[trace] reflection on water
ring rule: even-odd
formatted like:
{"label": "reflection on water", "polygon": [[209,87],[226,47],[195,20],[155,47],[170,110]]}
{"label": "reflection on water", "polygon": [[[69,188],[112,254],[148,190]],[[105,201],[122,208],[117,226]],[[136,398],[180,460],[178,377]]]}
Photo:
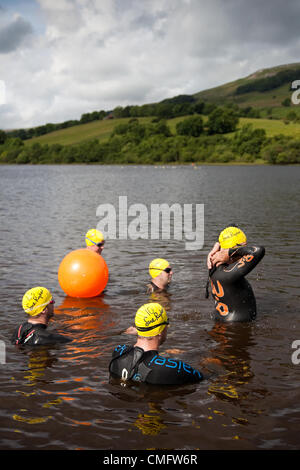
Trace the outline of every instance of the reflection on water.
{"label": "reflection on water", "polygon": [[[112,385],[111,394],[124,402],[125,407],[130,403],[134,404],[138,401],[144,403],[144,413],[135,412],[136,417],[132,421],[132,425],[136,428],[140,430],[143,435],[149,435],[154,436],[160,434],[160,432],[168,428],[168,413],[164,403],[171,399],[177,401],[186,396],[190,395],[196,391],[197,386],[192,384],[185,387],[171,386],[162,387],[140,383],[125,383],[116,378],[110,378],[110,384]],[[131,431],[134,429],[132,426],[127,430]]]}
{"label": "reflection on water", "polygon": [[172,301],[171,303],[172,295],[168,292],[152,292],[154,293],[150,293],[149,296],[148,302],[156,302],[161,304],[165,309],[168,312],[172,310]]}
{"label": "reflection on water", "polygon": [[[96,332],[108,330],[116,324],[112,322],[110,316],[110,306],[100,297],[84,299],[77,298],[65,297],[60,305],[55,310],[56,315],[61,315],[65,318],[61,322],[68,330],[91,330],[95,333]],[[83,341],[90,337],[85,335]]]}
{"label": "reflection on water", "polygon": [[237,325],[237,324],[216,323],[209,334],[218,345],[211,350],[212,358],[217,361],[222,365],[226,372],[215,379],[208,389],[209,393],[213,393],[221,399],[243,400],[243,385],[249,383],[254,374],[251,370],[249,351],[249,345],[253,344],[252,333],[252,324]]}
{"label": "reflection on water", "polygon": [[161,411],[158,406],[154,403],[148,403],[149,409],[149,413],[139,414],[134,424],[144,435],[157,435],[161,431],[167,427],[163,422],[161,415]]}
{"label": "reflection on water", "polygon": [[[1,166],[0,172],[2,204],[0,214],[1,267],[0,292],[3,300],[0,321],[0,339],[6,343],[6,365],[1,364],[0,385],[0,449],[222,449],[299,448],[298,437],[293,430],[299,423],[299,367],[291,363],[291,343],[300,337],[298,312],[299,298],[299,242],[300,222],[297,216],[300,199],[299,167],[196,167],[171,167]],[[96,209],[100,203],[118,204],[118,197],[128,195],[128,204],[141,203],[150,208],[150,204],[173,203],[205,204],[205,246],[197,252],[184,250],[185,240],[107,240],[103,254],[110,271],[109,283],[101,296],[91,299],[76,299],[65,296],[58,285],[57,272],[59,264],[67,252],[83,246],[86,231],[97,224]],[[122,385],[109,379],[108,366],[113,348],[118,344],[132,344],[136,338],[123,333],[133,323],[135,313],[140,306],[149,301],[159,302],[167,309],[170,322],[168,339],[160,352],[182,359],[204,372],[205,380],[200,384],[181,387],[156,387],[139,384]],[[266,257],[248,277],[256,296],[258,311],[257,320],[250,324],[218,324],[214,320],[212,299],[205,299],[206,256],[221,229],[229,223],[239,223],[247,234],[248,240],[266,246]],[[55,315],[48,328],[72,338],[72,342],[55,347],[17,348],[8,343],[15,325],[25,320],[20,304],[24,292],[35,285],[44,285],[50,289],[56,301]],[[175,271],[168,292],[147,294],[146,286],[149,281],[148,264],[156,256],[168,259]],[[30,224],[26,223],[30,207]]]}

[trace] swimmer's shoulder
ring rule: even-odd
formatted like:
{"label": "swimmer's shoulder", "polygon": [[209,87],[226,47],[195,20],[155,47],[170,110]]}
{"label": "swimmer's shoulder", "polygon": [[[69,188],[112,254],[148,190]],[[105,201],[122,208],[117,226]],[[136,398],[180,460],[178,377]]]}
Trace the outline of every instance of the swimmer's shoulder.
{"label": "swimmer's shoulder", "polygon": [[118,344],[114,349],[112,353],[112,358],[114,359],[123,356],[123,355],[128,353],[133,350],[133,346],[125,344]]}

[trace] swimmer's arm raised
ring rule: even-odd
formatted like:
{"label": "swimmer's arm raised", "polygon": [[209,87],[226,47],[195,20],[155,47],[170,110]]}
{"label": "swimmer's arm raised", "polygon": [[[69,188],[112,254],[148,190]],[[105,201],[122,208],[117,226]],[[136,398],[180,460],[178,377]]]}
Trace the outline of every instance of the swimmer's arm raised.
{"label": "swimmer's arm raised", "polygon": [[216,242],[213,247],[211,251],[209,253],[207,257],[207,268],[210,269],[212,268],[215,263],[213,261],[213,257],[219,252],[220,248],[220,243],[218,242]]}
{"label": "swimmer's arm raised", "polygon": [[224,267],[223,272],[231,276],[231,278],[233,281],[238,278],[246,275],[251,272],[263,257],[265,254],[265,248],[262,246],[241,246],[241,247],[229,249],[228,254],[231,259],[236,258],[240,258],[235,262],[226,267]]}

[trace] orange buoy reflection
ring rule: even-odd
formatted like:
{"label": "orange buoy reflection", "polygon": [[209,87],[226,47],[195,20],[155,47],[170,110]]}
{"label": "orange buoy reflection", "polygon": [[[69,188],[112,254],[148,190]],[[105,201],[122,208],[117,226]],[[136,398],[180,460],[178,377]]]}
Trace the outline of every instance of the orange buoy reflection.
{"label": "orange buoy reflection", "polygon": [[94,329],[101,330],[115,325],[110,316],[110,306],[105,302],[101,296],[90,298],[77,298],[66,296],[61,303],[55,310],[56,315],[62,314],[68,317],[64,322],[69,328],[74,329],[89,330]]}

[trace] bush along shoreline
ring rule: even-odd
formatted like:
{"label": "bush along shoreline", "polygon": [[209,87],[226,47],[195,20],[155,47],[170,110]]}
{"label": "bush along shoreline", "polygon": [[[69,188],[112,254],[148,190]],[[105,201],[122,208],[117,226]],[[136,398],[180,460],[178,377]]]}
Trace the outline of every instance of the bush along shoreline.
{"label": "bush along shoreline", "polygon": [[172,132],[164,119],[155,118],[147,124],[141,123],[136,117],[117,125],[106,141],[95,139],[71,145],[33,143],[25,146],[22,138],[8,136],[4,131],[0,131],[0,164],[161,164],[224,164],[228,163],[245,164],[249,163],[278,164],[300,164],[300,139],[280,134],[273,137],[268,138],[264,129],[254,129],[251,124],[247,124],[237,130],[239,119],[234,110],[226,108],[215,108],[208,116],[205,123],[200,115],[196,114],[182,119],[176,124],[176,130]]}

